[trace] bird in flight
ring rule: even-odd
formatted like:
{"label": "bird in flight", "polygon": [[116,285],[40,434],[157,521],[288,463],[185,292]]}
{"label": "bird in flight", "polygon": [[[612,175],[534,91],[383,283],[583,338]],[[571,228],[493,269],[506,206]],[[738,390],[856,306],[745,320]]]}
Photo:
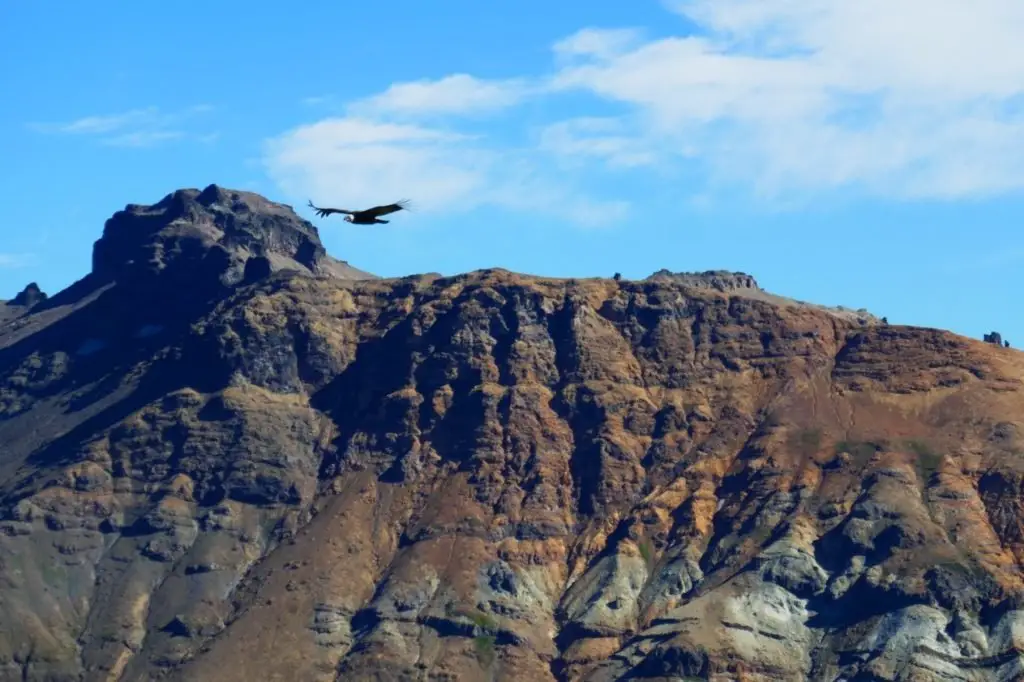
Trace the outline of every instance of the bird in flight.
{"label": "bird in flight", "polygon": [[388,205],[377,206],[359,211],[335,208],[322,208],[314,206],[309,199],[309,206],[314,209],[317,215],[322,218],[334,213],[346,214],[344,220],[351,223],[360,225],[380,223],[386,224],[390,221],[380,219],[380,217],[407,208],[408,201],[404,200]]}

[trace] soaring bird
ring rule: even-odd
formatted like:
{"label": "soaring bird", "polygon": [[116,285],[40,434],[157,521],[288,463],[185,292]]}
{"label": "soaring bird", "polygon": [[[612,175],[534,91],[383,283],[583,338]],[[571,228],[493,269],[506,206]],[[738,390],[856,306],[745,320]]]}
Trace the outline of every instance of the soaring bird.
{"label": "soaring bird", "polygon": [[309,206],[314,209],[318,216],[322,218],[334,213],[339,213],[346,214],[344,220],[351,223],[360,225],[380,223],[386,224],[390,221],[380,219],[379,216],[386,215],[407,208],[408,201],[404,200],[388,205],[377,206],[367,209],[359,211],[353,211],[345,209],[331,208],[321,208],[314,206],[309,199]]}

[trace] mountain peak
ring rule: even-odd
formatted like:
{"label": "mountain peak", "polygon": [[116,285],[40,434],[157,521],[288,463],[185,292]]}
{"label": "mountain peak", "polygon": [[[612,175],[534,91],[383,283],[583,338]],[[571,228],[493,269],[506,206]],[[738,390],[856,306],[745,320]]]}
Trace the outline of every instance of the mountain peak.
{"label": "mountain peak", "polygon": [[36,282],[31,282],[9,302],[10,304],[30,308],[47,299],[47,294],[43,292]]}
{"label": "mountain peak", "polygon": [[304,274],[344,278],[358,278],[370,276],[328,256],[315,226],[298,216],[290,206],[271,201],[258,194],[211,185],[202,190],[192,188],[178,189],[152,205],[129,204],[106,221],[102,237],[94,245],[92,274],[102,279],[140,281],[159,276],[163,280],[184,278],[192,281],[214,279],[228,286],[244,281],[246,260],[254,256],[268,259],[271,271],[296,270]]}
{"label": "mountain peak", "polygon": [[[687,679],[1008,681],[1024,666],[1019,637],[1024,599],[1022,496],[1024,485],[1024,353],[937,330],[887,324],[863,310],[833,309],[772,294],[743,272],[657,273],[645,280],[538,277],[495,268],[466,273],[352,281],[320,275],[341,264],[325,255],[314,226],[260,195],[213,187],[175,191],[153,205],[131,205],[111,218],[96,248],[95,273],[36,307],[0,307],[0,679],[64,680],[439,679],[563,682]],[[299,276],[269,276],[288,267]]]}
{"label": "mountain peak", "polygon": [[721,270],[716,270],[700,272],[672,272],[667,269],[661,269],[649,276],[647,281],[674,281],[692,287],[714,289],[725,292],[743,289],[748,289],[760,291],[761,289],[754,277],[746,273]]}

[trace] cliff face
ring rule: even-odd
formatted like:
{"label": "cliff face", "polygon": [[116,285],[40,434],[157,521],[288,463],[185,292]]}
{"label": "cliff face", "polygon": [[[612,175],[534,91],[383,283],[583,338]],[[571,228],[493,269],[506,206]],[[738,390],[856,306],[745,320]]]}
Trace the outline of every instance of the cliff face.
{"label": "cliff face", "polygon": [[[488,270],[450,278],[349,279],[282,272],[218,281],[207,303],[168,311],[124,306],[140,295],[117,281],[91,296],[57,295],[3,326],[0,350],[0,679],[25,680],[976,680],[1009,682],[1024,676],[1024,516],[1024,358],[1017,352],[935,330],[879,325],[813,307],[764,301],[754,286],[718,287],[667,275],[642,282],[542,279]],[[172,285],[156,268],[151,292]]]}

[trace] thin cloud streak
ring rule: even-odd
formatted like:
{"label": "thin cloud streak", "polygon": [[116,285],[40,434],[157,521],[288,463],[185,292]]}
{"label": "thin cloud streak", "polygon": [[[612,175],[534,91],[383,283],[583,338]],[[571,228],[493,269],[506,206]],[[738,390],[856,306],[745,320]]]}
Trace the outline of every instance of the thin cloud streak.
{"label": "thin cloud streak", "polygon": [[122,113],[86,116],[66,123],[36,122],[27,124],[28,129],[38,133],[66,135],[97,138],[100,143],[106,146],[132,148],[142,148],[153,147],[166,142],[191,138],[209,142],[214,141],[210,133],[198,134],[189,132],[182,127],[191,119],[211,112],[216,108],[208,104],[197,104],[179,111],[166,113],[154,106],[130,110]]}
{"label": "thin cloud streak", "polygon": [[34,254],[26,253],[19,254],[11,253],[0,253],[0,268],[12,269],[26,267],[32,265],[35,260]]}

